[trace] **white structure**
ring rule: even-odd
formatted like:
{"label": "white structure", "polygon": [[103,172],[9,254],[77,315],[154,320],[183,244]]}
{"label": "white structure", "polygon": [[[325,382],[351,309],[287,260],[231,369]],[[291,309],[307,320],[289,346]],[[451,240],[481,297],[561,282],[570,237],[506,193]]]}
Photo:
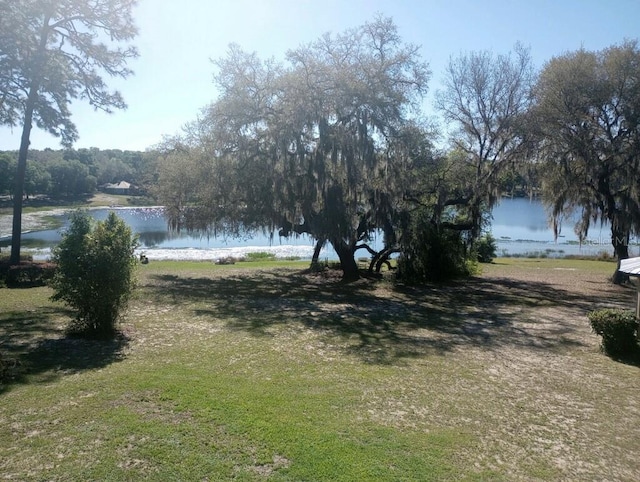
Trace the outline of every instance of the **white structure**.
{"label": "white structure", "polygon": [[621,259],[619,271],[628,275],[635,278],[633,279],[635,286],[636,284],[637,292],[636,319],[640,320],[640,257],[636,257],[622,260]]}
{"label": "white structure", "polygon": [[640,257],[636,257],[634,258],[630,258],[622,260],[620,264],[620,271],[630,275],[631,276],[640,276]]}
{"label": "white structure", "polygon": [[130,189],[133,188],[131,184],[125,181],[121,181],[118,183],[110,184],[106,184],[103,188],[105,192],[112,194],[118,194],[125,195],[130,193]]}

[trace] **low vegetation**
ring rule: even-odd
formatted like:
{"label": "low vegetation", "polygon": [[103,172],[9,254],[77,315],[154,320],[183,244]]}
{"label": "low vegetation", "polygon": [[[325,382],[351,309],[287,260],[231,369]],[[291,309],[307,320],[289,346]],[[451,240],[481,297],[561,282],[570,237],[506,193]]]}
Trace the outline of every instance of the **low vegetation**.
{"label": "low vegetation", "polygon": [[0,396],[0,470],[6,479],[27,480],[445,480],[634,480],[640,471],[637,402],[640,397],[639,366],[617,362],[599,352],[599,337],[591,332],[587,313],[600,308],[628,308],[633,305],[636,290],[609,284],[610,263],[576,260],[498,259],[484,266],[482,275],[443,286],[405,287],[382,280],[363,279],[351,284],[339,283],[340,274],[330,270],[314,274],[302,270],[307,263],[266,262],[218,266],[209,262],[152,262],[139,268],[139,290],[127,309],[119,337],[106,341],[66,338],[65,327],[75,313],[50,299],[51,288],[0,289],[0,348],[8,376]]}
{"label": "low vegetation", "polygon": [[244,261],[262,261],[273,260],[277,259],[274,253],[264,252],[247,252],[244,257]]}
{"label": "low vegetation", "polygon": [[481,237],[478,240],[475,247],[477,254],[477,260],[481,263],[491,263],[497,255],[497,247],[496,240],[490,233],[486,233]]}
{"label": "low vegetation", "polygon": [[593,331],[602,337],[602,349],[606,354],[617,357],[630,358],[635,356],[639,349],[637,336],[638,332],[638,322],[635,316],[635,312],[631,310],[611,309],[600,309],[589,313],[589,320]]}
{"label": "low vegetation", "polygon": [[75,310],[76,316],[70,328],[72,332],[84,336],[108,338],[116,334],[116,324],[131,297],[135,284],[134,271],[136,263],[134,252],[138,241],[128,226],[111,211],[105,221],[94,222],[87,212],[77,211],[72,215],[69,229],[63,234],[61,242],[53,249],[52,261],[57,267],[50,284],[54,292],[51,298],[55,301],[62,301]]}

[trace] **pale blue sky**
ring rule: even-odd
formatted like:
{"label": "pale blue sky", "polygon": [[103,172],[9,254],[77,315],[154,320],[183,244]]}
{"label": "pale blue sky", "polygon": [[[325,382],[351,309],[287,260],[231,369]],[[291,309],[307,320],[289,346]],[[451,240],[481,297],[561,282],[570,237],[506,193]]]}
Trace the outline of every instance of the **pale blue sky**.
{"label": "pale blue sky", "polygon": [[[129,109],[109,115],[99,112],[80,102],[73,106],[73,118],[81,136],[75,147],[89,147],[143,150],[160,141],[162,136],[176,133],[183,124],[195,118],[200,108],[215,99],[216,93],[212,81],[214,68],[209,59],[223,57],[229,44],[235,42],[248,51],[255,51],[263,58],[271,57],[282,58],[287,50],[316,39],[325,32],[340,32],[373,19],[376,13],[392,16],[404,41],[420,45],[423,59],[428,62],[433,73],[424,110],[431,114],[431,94],[440,87],[441,76],[451,56],[470,51],[483,50],[506,53],[519,41],[529,48],[537,68],[554,56],[583,47],[589,50],[599,50],[627,39],[640,37],[640,0],[477,0],[314,0],[140,0],[135,12],[140,34],[135,41],[141,56],[130,64],[136,74],[126,80],[108,80],[111,86],[121,91],[129,105]],[[20,129],[0,128],[0,150],[18,150]],[[34,128],[32,135],[32,149],[60,148],[59,140]]]}

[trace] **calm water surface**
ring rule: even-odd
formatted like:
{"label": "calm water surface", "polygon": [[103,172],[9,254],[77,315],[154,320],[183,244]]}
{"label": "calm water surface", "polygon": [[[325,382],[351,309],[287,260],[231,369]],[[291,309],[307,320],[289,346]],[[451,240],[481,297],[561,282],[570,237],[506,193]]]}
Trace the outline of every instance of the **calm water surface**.
{"label": "calm water surface", "polygon": [[[110,211],[115,211],[117,215],[125,221],[139,237],[139,253],[144,253],[151,259],[195,259],[200,260],[217,259],[227,256],[241,256],[247,252],[264,251],[272,252],[278,257],[288,257],[293,256],[310,259],[313,253],[314,243],[309,237],[281,238],[276,235],[273,239],[264,235],[259,235],[249,239],[218,238],[189,234],[185,232],[177,233],[168,231],[162,208],[145,208],[94,209],[89,211],[92,217],[100,221],[106,219]],[[33,252],[35,258],[47,258],[51,248],[61,240],[61,232],[69,225],[69,215],[64,215],[60,217],[64,225],[61,229],[38,231],[23,233],[22,238],[25,249]],[[10,246],[10,238],[1,238],[0,246]],[[331,253],[327,252],[322,255],[329,258]]]}
{"label": "calm water surface", "polygon": [[491,230],[492,235],[496,238],[498,246],[498,254],[520,254],[538,252],[546,253],[551,256],[569,254],[597,254],[604,251],[613,254],[610,238],[610,226],[606,223],[602,226],[598,223],[591,227],[587,240],[581,245],[573,229],[578,218],[574,216],[562,220],[557,239],[555,236],[546,211],[541,202],[524,198],[509,199],[505,197],[494,209]]}
{"label": "calm water surface", "polygon": [[[216,259],[226,256],[239,256],[251,251],[266,251],[274,253],[278,257],[296,256],[304,259],[311,259],[314,243],[309,237],[281,238],[276,235],[273,240],[267,235],[259,235],[249,239],[238,239],[212,238],[184,233],[173,233],[168,231],[162,208],[116,208],[116,213],[139,235],[140,245],[139,252],[143,252],[151,259]],[[498,255],[543,252],[551,256],[569,254],[596,254],[603,251],[611,251],[608,226],[597,226],[590,231],[588,242],[580,246],[573,230],[573,221],[566,220],[559,236],[556,240],[541,202],[524,199],[504,199],[494,208],[491,232],[498,242]],[[51,248],[60,240],[61,230],[46,230],[23,234],[23,246],[34,253],[35,258],[47,258]],[[98,209],[89,211],[95,219],[104,221],[111,209]],[[321,254],[321,258],[338,259],[332,248],[326,247]],[[1,238],[0,246],[10,245],[9,238]],[[372,244],[379,249],[382,239],[378,239]],[[63,221],[67,226],[68,216],[61,216]],[[631,248],[634,255],[638,248]]]}

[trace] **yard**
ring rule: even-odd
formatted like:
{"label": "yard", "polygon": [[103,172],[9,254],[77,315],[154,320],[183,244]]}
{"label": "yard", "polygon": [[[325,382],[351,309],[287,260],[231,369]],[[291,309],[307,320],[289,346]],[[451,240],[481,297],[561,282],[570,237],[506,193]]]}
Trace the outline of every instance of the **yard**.
{"label": "yard", "polygon": [[122,337],[109,343],[64,338],[63,328],[71,315],[63,306],[49,302],[50,289],[0,290],[0,353],[19,363],[9,368],[16,377],[0,391],[0,477],[9,480],[501,480],[638,480],[640,476],[640,367],[611,360],[599,352],[597,335],[591,334],[586,314],[599,306],[633,308],[636,290],[607,283],[614,266],[606,261],[499,259],[478,277],[445,286],[411,288],[365,279],[345,286],[331,276],[302,273],[305,263],[245,263],[226,267],[194,262],[153,262],[139,269],[140,288],[124,319]]}

